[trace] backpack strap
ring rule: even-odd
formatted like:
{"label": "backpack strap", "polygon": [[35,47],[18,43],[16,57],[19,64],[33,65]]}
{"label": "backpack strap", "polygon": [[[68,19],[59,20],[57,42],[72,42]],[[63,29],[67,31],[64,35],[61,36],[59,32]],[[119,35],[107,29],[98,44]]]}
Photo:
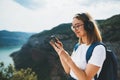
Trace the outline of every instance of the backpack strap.
{"label": "backpack strap", "polygon": [[88,61],[92,55],[92,53],[94,49],[97,45],[105,45],[101,42],[94,42],[96,43],[92,43],[88,49],[86,55],[86,61],[88,64]]}
{"label": "backpack strap", "polygon": [[[92,55],[92,53],[94,49],[97,45],[101,45],[105,46],[104,43],[100,42],[94,42],[96,43],[92,43],[88,49],[86,55],[86,61],[88,64],[88,61]],[[97,80],[97,73],[94,77],[95,80]]]}
{"label": "backpack strap", "polygon": [[74,51],[76,51],[80,44],[81,43],[77,43],[74,47]]}

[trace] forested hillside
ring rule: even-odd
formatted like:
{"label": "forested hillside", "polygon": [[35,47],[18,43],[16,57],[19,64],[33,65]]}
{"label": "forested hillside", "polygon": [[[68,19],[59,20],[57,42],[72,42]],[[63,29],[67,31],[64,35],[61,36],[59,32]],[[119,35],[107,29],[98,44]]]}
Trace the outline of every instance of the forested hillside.
{"label": "forested hillside", "polygon": [[34,34],[34,33],[18,32],[12,32],[4,30],[0,31],[0,47],[13,46],[21,45],[25,44],[30,36]]}

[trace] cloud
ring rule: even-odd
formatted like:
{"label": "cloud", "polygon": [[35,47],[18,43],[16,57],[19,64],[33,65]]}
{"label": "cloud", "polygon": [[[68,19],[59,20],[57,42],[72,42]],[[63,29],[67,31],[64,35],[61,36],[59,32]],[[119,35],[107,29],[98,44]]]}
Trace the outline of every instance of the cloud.
{"label": "cloud", "polygon": [[120,1],[116,0],[99,0],[95,1],[95,0],[90,1],[92,0],[87,1],[83,0],[47,0],[0,0],[0,25],[0,30],[4,29],[11,30],[23,31],[32,32],[38,32],[42,31],[46,29],[50,29],[62,23],[68,23],[72,21],[72,16],[73,18],[74,14],[82,12],[88,12],[92,15],[94,19],[105,19],[111,17],[111,16],[119,13],[120,15],[119,4],[120,6]]}
{"label": "cloud", "polygon": [[14,1],[22,6],[24,6],[26,8],[32,9],[36,9],[43,6],[44,4],[44,0],[14,0]]}

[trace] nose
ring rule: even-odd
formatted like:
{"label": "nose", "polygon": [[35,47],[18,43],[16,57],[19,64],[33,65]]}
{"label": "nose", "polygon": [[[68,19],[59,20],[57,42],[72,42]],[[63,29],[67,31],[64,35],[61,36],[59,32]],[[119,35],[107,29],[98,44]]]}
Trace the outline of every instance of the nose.
{"label": "nose", "polygon": [[78,28],[74,28],[74,30],[76,33],[79,29]]}

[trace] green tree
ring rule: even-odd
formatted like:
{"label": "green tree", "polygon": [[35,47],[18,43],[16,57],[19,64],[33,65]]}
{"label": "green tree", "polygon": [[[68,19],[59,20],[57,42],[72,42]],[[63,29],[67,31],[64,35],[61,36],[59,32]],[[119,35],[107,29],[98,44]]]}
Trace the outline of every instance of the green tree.
{"label": "green tree", "polygon": [[7,67],[5,69],[4,63],[2,62],[0,62],[0,80],[9,80],[13,75],[14,69],[12,65],[11,64]]}
{"label": "green tree", "polygon": [[0,62],[0,80],[37,80],[37,74],[36,76],[35,72],[33,72],[31,68],[24,69],[18,70],[18,71],[14,69],[14,68],[11,64],[7,67],[5,67],[3,62]]}
{"label": "green tree", "polygon": [[34,71],[33,73],[32,70],[29,68],[25,69],[27,70],[23,69],[19,70],[20,71],[15,71],[12,78],[10,79],[13,80],[37,80],[37,77]]}

